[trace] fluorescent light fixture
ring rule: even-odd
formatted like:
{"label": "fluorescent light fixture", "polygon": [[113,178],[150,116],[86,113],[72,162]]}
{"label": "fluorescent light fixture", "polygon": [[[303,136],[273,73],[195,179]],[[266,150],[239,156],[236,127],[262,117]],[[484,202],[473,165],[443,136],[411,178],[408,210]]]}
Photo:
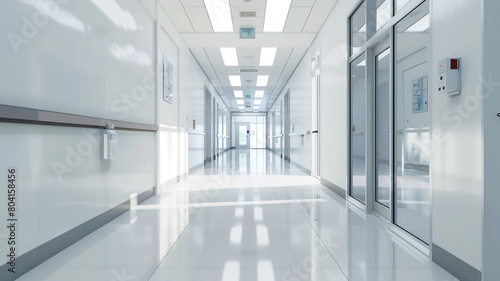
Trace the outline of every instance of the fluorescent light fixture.
{"label": "fluorescent light fixture", "polygon": [[264,96],[264,92],[266,91],[255,91],[255,98],[261,98]]}
{"label": "fluorescent light fixture", "polygon": [[256,110],[260,109],[260,106],[254,106],[253,109]]}
{"label": "fluorescent light fixture", "polygon": [[262,100],[255,100],[254,103],[256,105],[260,105],[262,102]]}
{"label": "fluorescent light fixture", "polygon": [[240,99],[239,99],[235,101],[238,103],[236,104],[240,105],[244,105],[244,100]]}
{"label": "fluorescent light fixture", "polygon": [[405,32],[423,32],[429,29],[430,25],[430,16],[428,13],[427,15],[423,17],[418,21],[406,29]]}
{"label": "fluorescent light fixture", "polygon": [[268,81],[269,77],[269,75],[258,75],[257,80],[257,85],[255,86],[263,87],[267,86]]}
{"label": "fluorescent light fixture", "polygon": [[219,48],[223,59],[225,66],[238,66],[238,60],[237,51],[235,47],[221,47]]}
{"label": "fluorescent light fixture", "polygon": [[204,0],[204,1],[214,32],[234,32],[233,25],[231,11],[229,3],[229,0]]}
{"label": "fluorescent light fixture", "polygon": [[235,90],[234,92],[234,96],[237,98],[243,98],[243,91],[239,90]]}
{"label": "fluorescent light fixture", "polygon": [[259,65],[262,66],[273,66],[275,58],[277,51],[278,48],[276,47],[265,47],[261,48],[260,60]]}
{"label": "fluorescent light fixture", "polygon": [[239,106],[238,109],[243,110],[246,108],[243,106]]}
{"label": "fluorescent light fixture", "polygon": [[231,86],[236,87],[241,87],[241,79],[239,75],[228,75],[230,82]]}
{"label": "fluorescent light fixture", "polygon": [[292,0],[267,0],[266,7],[264,26],[264,32],[283,32],[289,11]]}

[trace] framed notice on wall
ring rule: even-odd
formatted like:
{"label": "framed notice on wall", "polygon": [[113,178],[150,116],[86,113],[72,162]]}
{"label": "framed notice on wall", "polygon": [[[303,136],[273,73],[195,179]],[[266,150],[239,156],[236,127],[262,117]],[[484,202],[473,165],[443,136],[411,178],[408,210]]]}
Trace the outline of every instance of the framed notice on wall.
{"label": "framed notice on wall", "polygon": [[413,114],[425,112],[429,111],[428,110],[428,80],[427,76],[425,76],[412,80],[412,87],[413,109]]}
{"label": "framed notice on wall", "polygon": [[163,97],[164,101],[171,103],[173,103],[173,66],[172,62],[168,59],[166,55],[163,55]]}

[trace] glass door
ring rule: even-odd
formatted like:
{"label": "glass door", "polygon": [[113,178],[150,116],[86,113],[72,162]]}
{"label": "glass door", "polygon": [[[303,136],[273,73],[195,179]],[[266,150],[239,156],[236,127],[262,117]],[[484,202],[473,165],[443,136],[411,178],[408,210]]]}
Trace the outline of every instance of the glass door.
{"label": "glass door", "polygon": [[429,109],[428,98],[428,78],[430,71],[431,43],[429,13],[429,1],[425,1],[395,26],[395,96],[395,126],[394,130],[395,138],[395,172],[396,178],[394,196],[394,223],[429,245],[430,237],[430,152],[429,148],[430,140],[431,113]]}
{"label": "glass door", "polygon": [[366,76],[365,72],[366,64],[365,53],[351,63],[350,68],[351,83],[350,88],[350,122],[351,126],[350,145],[350,196],[364,204],[366,203],[366,148],[365,129],[366,125],[365,114],[366,84]]}
{"label": "glass door", "polygon": [[236,148],[239,149],[246,149],[250,148],[250,123],[246,122],[244,123],[236,123]]}
{"label": "glass door", "polygon": [[391,215],[389,209],[391,209],[392,188],[393,184],[392,147],[392,121],[391,74],[391,53],[389,37],[377,45],[374,50],[375,52],[375,197],[375,202],[374,207],[376,211],[388,219],[390,219]]}

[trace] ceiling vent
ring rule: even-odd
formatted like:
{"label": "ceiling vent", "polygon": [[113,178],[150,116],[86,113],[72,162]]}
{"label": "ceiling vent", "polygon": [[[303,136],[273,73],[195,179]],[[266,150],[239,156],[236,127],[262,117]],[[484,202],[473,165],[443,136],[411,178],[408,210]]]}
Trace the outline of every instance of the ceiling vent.
{"label": "ceiling vent", "polygon": [[241,70],[240,68],[240,73],[254,73],[258,72],[258,69],[246,68],[242,68]]}
{"label": "ceiling vent", "polygon": [[239,14],[240,17],[256,17],[256,11],[240,11]]}
{"label": "ceiling vent", "polygon": [[254,81],[252,80],[245,80],[245,81],[246,84],[250,84]]}

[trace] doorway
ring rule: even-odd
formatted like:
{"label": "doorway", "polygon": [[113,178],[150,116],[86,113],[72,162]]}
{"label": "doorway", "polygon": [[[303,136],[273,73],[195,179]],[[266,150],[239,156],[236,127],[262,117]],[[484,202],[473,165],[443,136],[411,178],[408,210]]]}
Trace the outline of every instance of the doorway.
{"label": "doorway", "polygon": [[319,133],[320,123],[320,77],[319,70],[315,70],[311,79],[312,87],[312,132],[312,175],[320,179],[320,138]]}
{"label": "doorway", "polygon": [[236,139],[235,148],[238,149],[249,149],[250,147],[250,123],[248,122],[243,123],[239,122],[241,123],[236,123]]}
{"label": "doorway", "polygon": [[290,124],[290,91],[288,91],[284,98],[284,117],[285,121],[284,130],[284,160],[290,162],[290,135],[291,131]]}

